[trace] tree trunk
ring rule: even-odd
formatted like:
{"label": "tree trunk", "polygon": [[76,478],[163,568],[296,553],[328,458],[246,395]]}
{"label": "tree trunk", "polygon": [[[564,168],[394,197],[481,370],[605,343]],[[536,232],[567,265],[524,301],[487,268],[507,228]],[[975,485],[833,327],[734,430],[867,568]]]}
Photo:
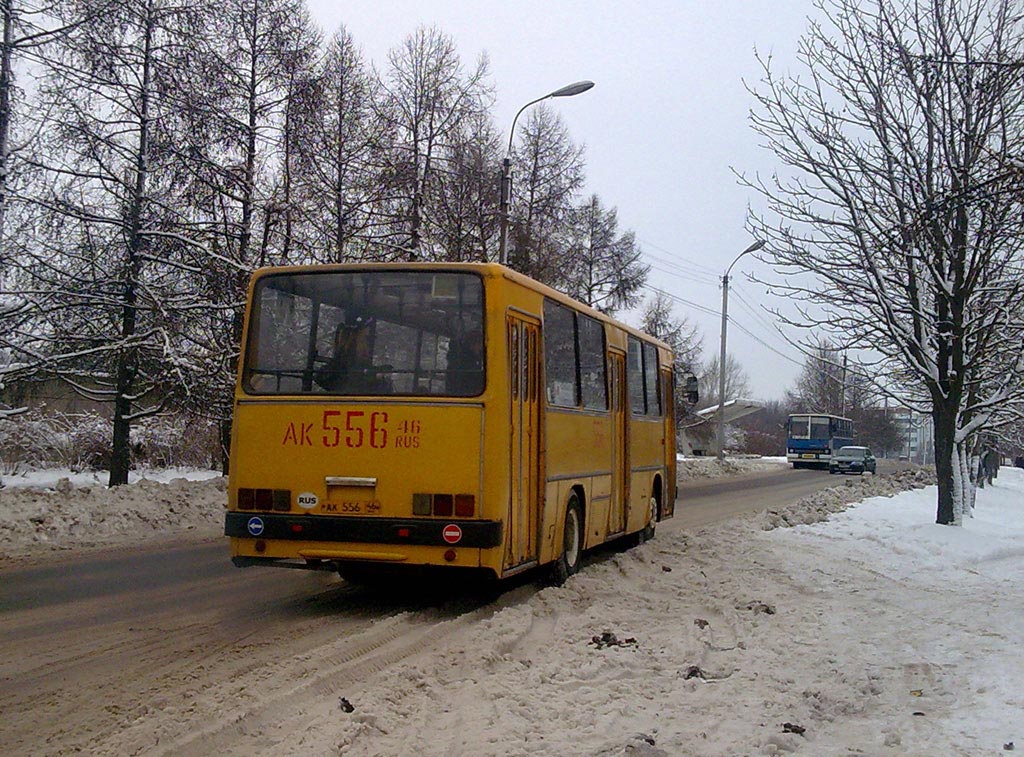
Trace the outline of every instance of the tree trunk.
{"label": "tree trunk", "polygon": [[132,343],[137,327],[137,303],[143,243],[142,228],[143,206],[145,202],[149,169],[149,114],[152,79],[152,43],[154,31],[154,13],[151,3],[146,5],[139,119],[139,137],[135,159],[135,183],[128,212],[127,258],[122,293],[123,297],[121,331],[122,345],[117,358],[112,447],[109,482],[110,487],[127,484],[131,462],[130,433],[133,387],[137,370],[138,348]]}
{"label": "tree trunk", "polygon": [[12,58],[13,54],[13,31],[14,15],[13,0],[0,0],[3,16],[3,35],[0,44],[0,290],[3,283],[2,277],[5,261],[3,254],[3,237],[7,199],[7,191],[9,171],[9,150],[10,128],[12,117],[10,94],[13,84]]}
{"label": "tree trunk", "polygon": [[955,451],[956,415],[955,408],[949,407],[944,403],[935,402],[933,408],[934,438],[934,449],[938,496],[936,523],[943,525],[953,525],[955,521],[954,499],[955,480],[953,468]]}
{"label": "tree trunk", "polygon": [[[130,397],[130,393],[134,378],[133,359],[126,349],[119,353],[115,387],[116,393],[114,405],[113,430],[108,486],[112,487],[127,484],[131,463],[130,428],[130,418],[132,407]],[[126,317],[129,307],[125,305]],[[131,319],[134,325],[134,313]]]}
{"label": "tree trunk", "polygon": [[220,462],[223,475],[227,476],[229,472],[230,454],[232,427],[232,419],[230,416],[221,420],[219,424],[220,446],[221,457]]}

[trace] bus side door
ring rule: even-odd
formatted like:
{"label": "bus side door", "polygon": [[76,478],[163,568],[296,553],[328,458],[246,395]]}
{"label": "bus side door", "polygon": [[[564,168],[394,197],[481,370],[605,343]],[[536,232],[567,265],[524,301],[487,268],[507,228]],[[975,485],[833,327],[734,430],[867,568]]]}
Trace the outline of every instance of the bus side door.
{"label": "bus side door", "polygon": [[611,499],[607,532],[610,536],[625,531],[626,523],[629,478],[628,433],[627,413],[628,403],[625,375],[625,354],[618,351],[609,351],[610,382],[610,397],[612,413],[613,434],[611,470],[612,474]]}
{"label": "bus side door", "polygon": [[504,568],[509,569],[537,559],[540,500],[540,404],[541,400],[540,377],[540,321],[521,314],[510,314],[507,318],[507,334],[509,365],[510,458],[509,479],[510,498],[506,520],[506,544]]}

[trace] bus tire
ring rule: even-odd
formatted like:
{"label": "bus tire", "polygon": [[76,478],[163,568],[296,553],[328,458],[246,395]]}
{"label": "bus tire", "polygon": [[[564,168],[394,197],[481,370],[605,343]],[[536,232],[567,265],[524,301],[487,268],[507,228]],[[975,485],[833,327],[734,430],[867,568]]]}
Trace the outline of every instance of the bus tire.
{"label": "bus tire", "polygon": [[563,531],[562,551],[554,564],[552,571],[552,580],[555,585],[562,585],[568,577],[579,571],[583,546],[583,525],[582,514],[577,493],[573,492],[570,496],[566,507]]}

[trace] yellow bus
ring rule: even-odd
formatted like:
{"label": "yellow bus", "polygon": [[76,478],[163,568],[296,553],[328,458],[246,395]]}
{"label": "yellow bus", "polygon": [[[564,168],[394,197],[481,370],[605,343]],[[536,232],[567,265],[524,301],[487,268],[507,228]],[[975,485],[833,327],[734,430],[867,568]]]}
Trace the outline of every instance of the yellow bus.
{"label": "yellow bus", "polygon": [[538,566],[549,566],[558,581],[577,571],[583,551],[621,537],[650,538],[657,521],[672,516],[676,491],[672,355],[667,345],[499,264],[408,263],[278,267],[257,270],[251,282],[235,401],[226,525],[233,561],[237,566],[269,565],[354,572],[379,565],[444,566],[479,569],[501,579]]}

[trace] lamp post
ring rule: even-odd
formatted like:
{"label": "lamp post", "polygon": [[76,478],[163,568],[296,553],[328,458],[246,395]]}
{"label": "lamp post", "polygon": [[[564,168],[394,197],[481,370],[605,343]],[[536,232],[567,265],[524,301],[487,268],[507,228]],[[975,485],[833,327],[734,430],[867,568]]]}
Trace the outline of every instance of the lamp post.
{"label": "lamp post", "polygon": [[719,368],[719,393],[717,434],[718,454],[718,460],[724,461],[725,453],[725,427],[724,416],[726,364],[728,290],[729,280],[729,274],[732,268],[740,258],[749,253],[759,250],[767,243],[763,240],[757,240],[738,255],[727,268],[722,278],[722,299],[720,359]]}
{"label": "lamp post", "polygon": [[513,120],[506,155],[502,162],[502,171],[500,193],[500,228],[499,261],[502,265],[507,264],[507,242],[511,185],[511,153],[515,127],[519,115],[530,106],[550,98],[574,96],[590,89],[594,86],[594,82],[585,80],[568,85],[529,102],[520,108]]}

